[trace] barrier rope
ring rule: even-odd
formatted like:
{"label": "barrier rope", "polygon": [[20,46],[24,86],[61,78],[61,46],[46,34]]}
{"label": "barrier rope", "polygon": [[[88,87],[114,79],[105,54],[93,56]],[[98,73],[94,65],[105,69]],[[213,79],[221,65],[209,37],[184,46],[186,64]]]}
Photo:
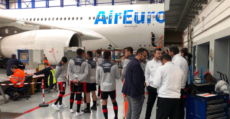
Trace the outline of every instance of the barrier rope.
{"label": "barrier rope", "polygon": [[13,85],[18,85],[23,84],[23,85],[36,84],[41,84],[41,82],[35,82],[27,83],[29,82],[25,83],[20,83],[14,84],[10,83],[6,84],[0,84],[0,86],[4,86]]}

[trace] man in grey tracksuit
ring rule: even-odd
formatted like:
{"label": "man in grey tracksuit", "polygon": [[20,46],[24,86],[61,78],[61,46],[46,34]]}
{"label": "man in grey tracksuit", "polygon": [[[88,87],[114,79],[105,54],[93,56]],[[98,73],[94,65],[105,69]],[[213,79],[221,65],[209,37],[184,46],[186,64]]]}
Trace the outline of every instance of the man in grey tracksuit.
{"label": "man in grey tracksuit", "polygon": [[96,74],[96,78],[97,82],[101,85],[101,89],[102,109],[105,119],[109,119],[108,118],[107,101],[109,95],[110,96],[113,104],[114,114],[115,112],[115,118],[113,119],[118,119],[118,108],[117,103],[115,97],[116,99],[116,79],[119,79],[120,77],[120,75],[118,67],[116,64],[110,62],[111,56],[111,52],[109,51],[105,51],[103,55],[105,60],[105,61],[97,67]]}
{"label": "man in grey tracksuit", "polygon": [[[99,48],[96,52],[96,54],[98,58],[97,60],[98,64],[99,65],[104,62],[104,59],[102,55],[101,54],[101,50]],[[99,101],[100,97],[101,89],[100,88],[100,84],[98,84],[98,98],[97,98]]]}
{"label": "man in grey tracksuit", "polygon": [[[62,57],[62,60],[60,61],[56,67],[55,72],[55,79],[57,80],[59,88],[60,91],[59,96],[55,103],[51,106],[55,109],[58,110],[63,107],[67,107],[66,105],[62,104],[62,99],[65,94],[66,83],[67,77],[66,78],[67,71],[66,62],[67,64],[67,59],[66,57]],[[59,106],[57,106],[57,104],[59,101]]]}
{"label": "man in grey tracksuit", "polygon": [[77,49],[77,57],[73,59],[70,60],[68,66],[68,72],[70,79],[70,93],[71,91],[70,100],[70,112],[74,112],[72,108],[74,100],[74,95],[76,92],[77,107],[77,111],[75,116],[80,116],[84,114],[84,112],[80,112],[80,108],[82,97],[81,91],[86,93],[87,89],[87,84],[81,81],[84,81],[88,74],[88,64],[83,58],[85,53],[83,52],[85,51],[79,48],[80,49]]}

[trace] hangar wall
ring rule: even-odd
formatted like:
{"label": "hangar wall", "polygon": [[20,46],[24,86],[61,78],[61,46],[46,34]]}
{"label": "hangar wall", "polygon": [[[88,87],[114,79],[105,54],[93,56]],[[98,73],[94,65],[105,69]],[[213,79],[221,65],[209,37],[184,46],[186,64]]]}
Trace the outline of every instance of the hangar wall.
{"label": "hangar wall", "polygon": [[[219,74],[216,73],[216,71],[220,71],[223,73],[227,74],[228,78],[230,76],[229,69],[229,48],[230,46],[228,42],[229,38],[226,36],[230,36],[230,5],[230,0],[221,0],[220,2],[216,2],[216,0],[209,0],[208,4],[203,6],[203,10],[200,11],[198,16],[195,18],[199,19],[199,23],[194,26],[193,25],[189,26],[193,29],[191,33],[191,34],[193,45],[194,46],[199,46],[197,47],[196,48],[196,52],[192,54],[197,55],[197,60],[195,61],[200,61],[205,57],[202,55],[198,55],[205,50],[200,50],[199,45],[203,45],[209,42],[209,51],[213,51],[212,53],[212,57],[205,56],[208,57],[209,65],[209,69],[208,69],[215,77],[219,78]],[[188,41],[187,41],[189,33],[185,29],[184,42],[184,46],[188,47]],[[196,67],[197,65],[196,70],[200,70],[198,64],[200,63],[196,62],[194,64]],[[206,65],[201,63],[200,65]]]}

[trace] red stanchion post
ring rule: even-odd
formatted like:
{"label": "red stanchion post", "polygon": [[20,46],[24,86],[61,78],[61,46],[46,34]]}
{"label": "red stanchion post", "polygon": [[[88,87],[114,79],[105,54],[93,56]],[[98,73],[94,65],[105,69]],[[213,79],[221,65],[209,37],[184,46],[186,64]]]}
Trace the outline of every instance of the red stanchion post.
{"label": "red stanchion post", "polygon": [[40,106],[38,107],[46,107],[50,104],[45,103],[45,99],[44,88],[44,79],[42,79],[42,87],[43,99],[43,103],[38,105]]}

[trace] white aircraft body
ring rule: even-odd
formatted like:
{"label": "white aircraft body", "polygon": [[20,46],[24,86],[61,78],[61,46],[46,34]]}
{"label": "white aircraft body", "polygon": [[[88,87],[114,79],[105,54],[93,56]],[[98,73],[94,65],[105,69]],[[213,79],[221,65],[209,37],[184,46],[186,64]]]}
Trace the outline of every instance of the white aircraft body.
{"label": "white aircraft body", "polygon": [[164,14],[164,4],[150,4],[146,5],[131,5],[96,7],[75,7],[35,9],[5,10],[0,11],[0,35],[2,38],[0,42],[0,55],[4,56],[9,58],[18,49],[26,49],[43,50],[51,64],[57,64],[64,54],[64,47],[85,47],[86,50],[95,50],[101,48],[107,48],[109,44],[117,48],[123,48],[129,46],[133,47],[135,50],[141,47],[148,49],[151,49],[151,33],[152,31],[155,35],[157,41],[159,37],[164,36],[164,27],[165,23]]}

